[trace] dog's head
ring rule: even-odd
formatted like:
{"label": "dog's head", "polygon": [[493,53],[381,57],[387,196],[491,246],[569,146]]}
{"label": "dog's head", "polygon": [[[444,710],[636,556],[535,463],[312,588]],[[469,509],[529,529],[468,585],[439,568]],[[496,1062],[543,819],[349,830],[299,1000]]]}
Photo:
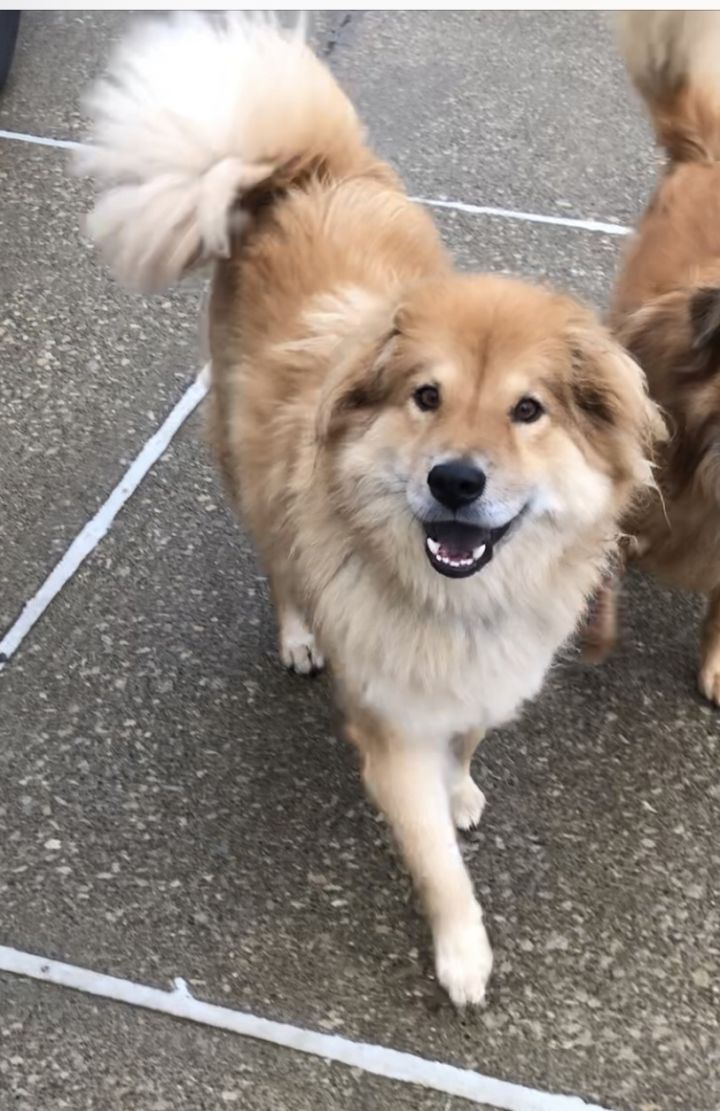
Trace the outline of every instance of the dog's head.
{"label": "dog's head", "polygon": [[321,398],[318,425],[340,506],[365,529],[386,537],[384,553],[395,543],[406,553],[408,531],[435,573],[464,579],[486,568],[498,548],[541,522],[568,537],[615,519],[637,485],[651,483],[649,448],[662,423],[647,397],[640,369],[589,313],[569,299],[507,279],[450,277],[415,287],[394,308],[376,309],[361,340],[356,333],[347,343]]}
{"label": "dog's head", "polygon": [[619,330],[619,337],[651,377],[654,395],[668,415],[671,435],[665,453],[662,481],[669,494],[677,494],[693,487],[715,502],[720,504],[720,285],[708,284],[688,289],[675,290],[656,299],[624,319]]}

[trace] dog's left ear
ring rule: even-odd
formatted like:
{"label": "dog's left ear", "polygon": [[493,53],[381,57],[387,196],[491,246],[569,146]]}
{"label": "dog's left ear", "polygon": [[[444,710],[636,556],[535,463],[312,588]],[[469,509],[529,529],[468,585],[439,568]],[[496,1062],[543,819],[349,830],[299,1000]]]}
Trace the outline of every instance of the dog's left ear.
{"label": "dog's left ear", "polygon": [[573,353],[573,376],[571,386],[575,407],[582,416],[590,435],[605,436],[611,441],[616,463],[623,465],[637,482],[652,484],[652,461],[656,445],[667,439],[667,429],[659,408],[648,395],[645,375],[636,360],[598,323],[574,330],[571,342]]}
{"label": "dog's left ear", "polygon": [[720,288],[712,287],[704,287],[695,291],[689,299],[689,310],[692,338],[692,347],[696,350],[720,346]]}

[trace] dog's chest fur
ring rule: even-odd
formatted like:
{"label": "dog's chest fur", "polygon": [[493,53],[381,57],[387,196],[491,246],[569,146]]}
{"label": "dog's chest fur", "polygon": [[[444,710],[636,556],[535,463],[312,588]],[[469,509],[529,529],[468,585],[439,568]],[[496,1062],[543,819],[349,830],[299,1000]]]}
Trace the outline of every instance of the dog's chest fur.
{"label": "dog's chest fur", "polygon": [[352,678],[359,686],[364,702],[387,720],[401,725],[415,736],[445,737],[473,729],[486,730],[510,721],[524,701],[538,695],[556,647],[547,637],[539,637],[536,630],[518,627],[518,622],[506,621],[492,632],[484,635],[479,629],[472,638],[465,631],[443,630],[431,627],[414,631],[414,660],[409,668],[400,667],[372,668],[371,650],[380,651],[380,638],[361,659],[361,666]]}
{"label": "dog's chest fur", "polygon": [[348,567],[347,576],[341,575],[322,592],[315,615],[317,628],[345,697],[373,712],[405,734],[438,741],[471,729],[488,730],[513,718],[524,701],[537,696],[556,650],[572,633],[583,605],[586,583],[571,582],[559,598],[551,589],[545,599],[526,598],[512,605],[498,605],[459,614],[420,611],[401,596],[378,592],[370,576]]}

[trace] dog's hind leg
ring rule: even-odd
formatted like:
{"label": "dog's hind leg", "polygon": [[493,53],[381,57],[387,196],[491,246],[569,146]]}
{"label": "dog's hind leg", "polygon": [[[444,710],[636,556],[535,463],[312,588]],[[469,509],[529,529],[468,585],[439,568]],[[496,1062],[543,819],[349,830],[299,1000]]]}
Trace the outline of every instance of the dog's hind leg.
{"label": "dog's hind leg", "polygon": [[479,730],[472,730],[452,738],[449,788],[451,812],[456,827],[461,830],[467,830],[479,824],[486,802],[485,796],[472,778],[470,769],[473,755],[483,736],[483,732]]}
{"label": "dog's hind leg", "polygon": [[437,978],[457,1006],[482,1003],[492,966],[492,953],[483,922],[482,912],[461,855],[453,822],[447,786],[447,750],[445,745],[432,745],[428,740],[405,736],[374,718],[370,722],[361,714],[348,722],[347,733],[362,752],[364,781],[369,793],[387,819],[405,862],[424,903],[433,934]]}
{"label": "dog's hind leg", "polygon": [[716,588],[709,596],[707,609],[703,625],[700,655],[700,668],[698,678],[699,687],[702,694],[713,703],[720,706],[720,588]]}
{"label": "dog's hind leg", "polygon": [[619,575],[608,575],[599,586],[590,604],[580,636],[582,658],[586,663],[595,664],[603,663],[612,652],[617,642],[618,626],[617,614],[618,609]]}

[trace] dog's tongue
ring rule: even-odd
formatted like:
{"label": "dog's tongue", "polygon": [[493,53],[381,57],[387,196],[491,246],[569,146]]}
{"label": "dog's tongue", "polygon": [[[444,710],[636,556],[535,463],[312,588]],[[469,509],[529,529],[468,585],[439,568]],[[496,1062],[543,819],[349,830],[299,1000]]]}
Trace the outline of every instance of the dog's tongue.
{"label": "dog's tongue", "polygon": [[460,547],[457,543],[441,542],[439,545],[437,554],[444,558],[458,560],[473,558],[473,549],[466,547]]}
{"label": "dog's tongue", "polygon": [[453,521],[426,523],[425,528],[427,535],[449,551],[455,553],[471,552],[475,548],[488,540],[488,530],[475,526]]}
{"label": "dog's tongue", "polygon": [[425,528],[432,550],[436,556],[443,560],[458,562],[477,560],[489,539],[488,531],[480,528],[456,522],[435,522],[426,524]]}

